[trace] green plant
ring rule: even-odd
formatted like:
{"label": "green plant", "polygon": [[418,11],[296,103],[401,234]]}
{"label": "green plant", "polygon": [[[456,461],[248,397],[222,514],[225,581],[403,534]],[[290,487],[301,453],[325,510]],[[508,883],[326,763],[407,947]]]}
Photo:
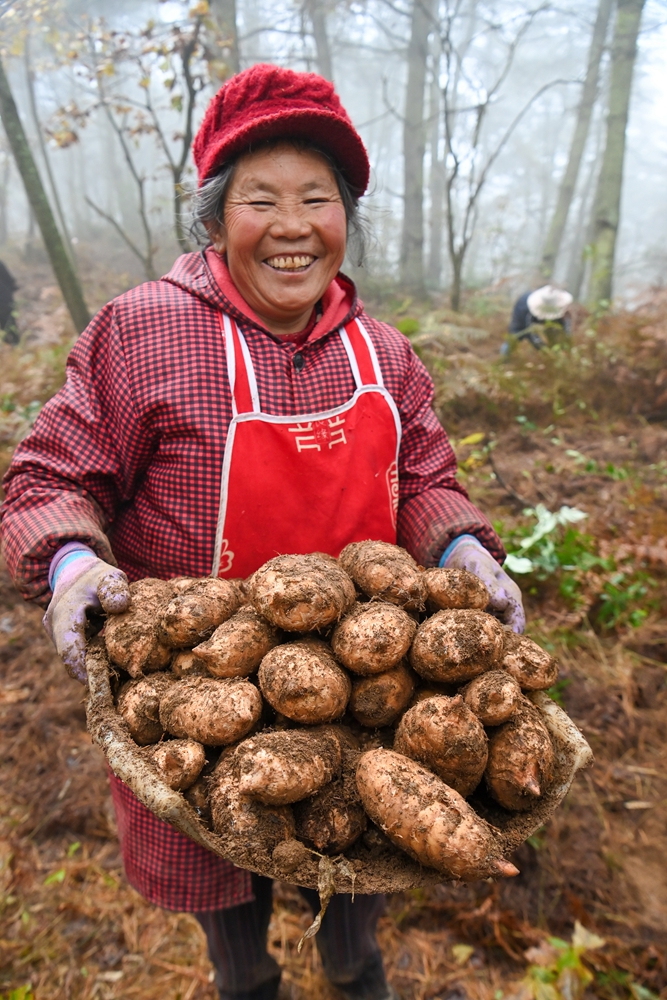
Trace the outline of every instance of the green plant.
{"label": "green plant", "polygon": [[26,985],[12,990],[7,994],[0,995],[0,1000],[35,1000],[30,983]]}
{"label": "green plant", "polygon": [[523,510],[524,516],[535,520],[536,524],[522,526],[510,533],[506,541],[508,552],[506,567],[514,574],[536,574],[537,579],[543,579],[561,569],[589,569],[600,561],[592,552],[593,539],[567,526],[580,522],[588,516],[583,511],[563,505],[558,512],[551,512],[542,504]]}
{"label": "green plant", "polygon": [[[650,608],[658,603],[654,600],[644,601],[650,587],[656,587],[656,582],[645,570],[630,574],[620,571],[615,573],[605,583],[599,598],[600,605],[595,616],[597,622],[607,631],[625,625],[636,628],[646,619]],[[640,603],[645,606],[636,607]]]}
{"label": "green plant", "polygon": [[583,996],[586,989],[595,977],[583,960],[588,952],[599,949],[605,945],[605,940],[589,931],[576,920],[571,943],[555,937],[550,937],[538,947],[531,948],[525,954],[530,962],[524,978],[519,985],[518,996],[523,1000],[578,1000]]}
{"label": "green plant", "polygon": [[[557,580],[559,594],[568,606],[574,608],[593,607],[590,617],[594,624],[606,631],[638,627],[646,618],[650,609],[656,606],[657,600],[649,598],[649,591],[657,582],[644,570],[626,570],[618,567],[613,557],[601,557],[597,551],[596,539],[575,527],[588,515],[576,508],[564,506],[555,514],[542,505],[522,512],[534,523],[520,526],[506,535],[505,542],[508,553],[505,566],[511,573],[531,577],[527,582],[529,592],[538,593],[538,584],[551,579]],[[584,597],[584,588],[588,596],[587,606]]]}
{"label": "green plant", "polygon": [[419,333],[420,325],[419,321],[411,317],[407,317],[396,322],[396,328],[405,336],[409,338]]}

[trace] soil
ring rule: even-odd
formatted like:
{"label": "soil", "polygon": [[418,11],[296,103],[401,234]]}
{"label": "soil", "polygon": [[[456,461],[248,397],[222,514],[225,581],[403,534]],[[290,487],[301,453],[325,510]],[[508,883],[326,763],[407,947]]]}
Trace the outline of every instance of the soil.
{"label": "soil", "polygon": [[[640,987],[667,998],[667,768],[667,642],[665,635],[667,536],[667,294],[652,293],[638,311],[606,319],[592,333],[583,315],[574,331],[574,356],[519,348],[502,369],[496,360],[507,317],[507,303],[494,292],[478,297],[469,316],[454,316],[437,306],[422,315],[417,347],[435,375],[439,413],[454,440],[466,489],[505,531],[522,521],[524,507],[572,505],[588,512],[583,528],[602,548],[650,575],[648,617],[637,627],[600,627],[596,621],[600,575],[595,572],[584,608],[568,605],[550,578],[525,589],[530,634],[549,647],[560,663],[559,689],[565,706],[594,749],[596,763],[577,778],[564,805],[512,857],[521,874],[495,883],[444,884],[392,894],[378,930],[389,979],[406,1000],[491,1000],[512,995],[532,960],[527,954],[555,935],[569,941],[576,919],[605,939],[605,945],[584,959],[593,976],[585,995],[606,1000],[650,1000]],[[0,890],[0,995],[30,984],[37,1000],[216,1000],[203,934],[191,915],[166,913],[148,905],[128,886],[121,867],[103,757],[86,732],[82,688],[66,675],[41,626],[41,609],[24,603],[0,570]],[[21,326],[30,342],[19,350],[0,346],[8,408],[0,411],[0,458],[6,465],[16,440],[29,426],[32,400],[45,399],[59,384],[69,329],[46,263],[14,268],[21,285]],[[333,1000],[313,940],[295,948],[313,915],[288,882],[277,884],[268,946],[283,968],[282,1000]],[[97,275],[90,299],[99,305],[121,287],[107,267]],[[367,304],[371,313],[399,322],[414,305],[390,300]],[[356,844],[380,849],[382,834],[371,826]],[[482,445],[461,443],[472,434],[483,434]]]}

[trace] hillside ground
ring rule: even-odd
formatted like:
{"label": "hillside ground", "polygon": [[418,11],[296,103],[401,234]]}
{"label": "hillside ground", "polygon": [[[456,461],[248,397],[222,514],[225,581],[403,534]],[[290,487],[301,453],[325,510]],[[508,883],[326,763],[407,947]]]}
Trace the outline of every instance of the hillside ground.
{"label": "hillside ground", "polygon": [[[546,1000],[594,995],[604,1000],[644,1000],[667,995],[667,711],[665,610],[667,602],[667,294],[653,291],[636,311],[598,319],[578,313],[572,340],[537,352],[524,343],[502,362],[498,355],[510,304],[498,289],[468,296],[465,314],[451,314],[437,299],[420,304],[374,288],[368,296],[370,309],[408,334],[436,380],[436,408],[455,443],[465,487],[494,522],[512,552],[533,562],[533,571],[521,576],[529,618],[528,632],[558,655],[562,670],[554,694],[578,724],[595,751],[595,766],[579,775],[563,808],[517,853],[518,878],[493,884],[451,885],[392,896],[379,934],[391,979],[405,1000],[498,1000],[513,996]],[[215,1000],[203,935],[192,916],[165,913],[148,905],[128,886],[122,873],[102,756],[86,734],[82,688],[67,677],[41,628],[39,609],[23,603],[2,566],[0,574],[0,994],[1,1000]],[[42,404],[61,384],[72,332],[46,264],[18,264],[23,343],[15,348],[0,345],[0,460],[3,470]],[[295,945],[311,918],[293,887],[277,885],[269,945],[284,968],[283,999],[331,998],[311,941],[298,956]],[[124,284],[119,276],[96,270],[86,276],[89,299],[97,307]],[[536,538],[536,526],[564,508],[582,512]]]}

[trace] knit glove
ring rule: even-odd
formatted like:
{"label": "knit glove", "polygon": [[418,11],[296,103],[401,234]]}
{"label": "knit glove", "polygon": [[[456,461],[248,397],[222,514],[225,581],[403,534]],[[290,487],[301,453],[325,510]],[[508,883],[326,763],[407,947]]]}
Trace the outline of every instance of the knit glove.
{"label": "knit glove", "polygon": [[128,581],[124,572],[98,558],[90,547],[77,542],[70,542],[58,550],[51,563],[49,581],[53,595],[43,619],[44,627],[52,640],[70,675],[81,683],[86,683],[87,677],[85,665],[87,612],[102,610],[110,614],[124,612],[130,605],[130,595]]}
{"label": "knit glove", "polygon": [[523,633],[526,621],[520,588],[507,574],[491,555],[473,535],[462,535],[455,539],[443,553],[439,565],[446,568],[466,569],[478,577],[486,586],[490,595],[489,608],[497,613],[501,621],[515,632]]}

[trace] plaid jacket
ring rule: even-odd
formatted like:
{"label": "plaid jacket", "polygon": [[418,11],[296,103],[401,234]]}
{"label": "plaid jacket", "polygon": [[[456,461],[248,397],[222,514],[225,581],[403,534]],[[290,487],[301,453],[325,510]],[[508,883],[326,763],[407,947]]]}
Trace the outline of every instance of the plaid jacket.
{"label": "plaid jacket", "polygon": [[[402,424],[399,470],[398,540],[422,565],[434,565],[452,538],[464,533],[474,534],[499,561],[504,557],[502,546],[490,523],[471,502],[456,479],[456,460],[446,435],[431,408],[434,384],[404,335],[367,316],[346,278],[348,315],[339,317],[334,328],[310,337],[304,346],[278,342],[240,312],[215,283],[203,253],[182,255],[166,278],[138,286],[105,306],[78,340],[68,359],[66,384],[44,407],[31,432],[18,447],[4,482],[7,493],[1,516],[6,560],[16,585],[26,599],[49,603],[48,570],[52,556],[67,540],[79,540],[91,546],[102,559],[119,564],[133,581],[145,576],[208,575],[211,570],[225,439],[232,413],[223,346],[216,313],[223,309],[235,318],[246,338],[257,377],[262,410],[292,416],[341,406],[353,395],[355,387],[347,357],[335,328],[359,315],[374,343],[387,388],[397,404]],[[298,350],[305,363],[298,371],[292,362]]]}
{"label": "plaid jacket", "polygon": [[[327,410],[345,403],[356,391],[351,369],[336,329],[358,315],[373,340],[386,386],[396,402],[402,425],[399,471],[398,539],[422,565],[434,565],[453,536],[473,533],[499,561],[504,555],[501,543],[488,522],[456,481],[456,460],[448,439],[431,408],[434,384],[405,337],[392,328],[367,316],[349,281],[341,276],[343,310],[329,330],[317,324],[305,344],[279,343],[241,311],[214,281],[204,253],[181,256],[167,278],[134,288],[103,308],[79,339],[68,360],[66,385],[46,404],[28,437],[18,446],[5,480],[7,495],[1,517],[7,564],[23,597],[46,604],[50,598],[48,571],[52,556],[67,540],[83,540],[108,562],[118,562],[130,578],[208,575],[211,571],[223,453],[232,412],[224,351],[217,315],[220,309],[232,315],[245,335],[257,377],[262,410],[275,414],[294,415]],[[249,874],[199,847],[145,809],[126,786],[112,776],[111,784],[127,878],[142,895],[167,909],[201,912],[237,905],[253,898]],[[297,350],[303,356],[303,368],[292,363]]]}

